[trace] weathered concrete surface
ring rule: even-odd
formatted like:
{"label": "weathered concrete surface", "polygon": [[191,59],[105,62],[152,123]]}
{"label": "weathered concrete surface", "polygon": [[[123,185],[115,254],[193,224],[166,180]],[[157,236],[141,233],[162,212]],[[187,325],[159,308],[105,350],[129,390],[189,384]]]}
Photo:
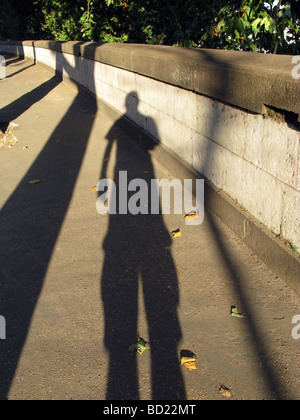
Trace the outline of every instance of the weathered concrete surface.
{"label": "weathered concrete surface", "polygon": [[[175,178],[167,170],[138,149],[114,121],[104,116],[93,98],[83,99],[74,88],[53,78],[51,74],[27,61],[16,60],[7,66],[8,78],[0,81],[0,122],[12,118],[19,125],[13,129],[19,143],[11,148],[0,151],[1,247],[0,276],[0,314],[7,319],[7,339],[0,341],[0,398],[17,399],[98,399],[112,398],[135,399],[225,399],[218,391],[221,384],[231,389],[233,399],[299,399],[299,340],[292,339],[292,318],[300,313],[300,300],[282,281],[269,271],[237,237],[219,220],[206,213],[204,224],[188,228],[181,215],[148,216],[100,216],[96,211],[96,192],[90,191],[101,177],[117,178],[118,170],[126,170],[131,178]],[[137,358],[126,351],[138,333],[151,343],[152,349]],[[182,349],[193,351],[197,357],[197,370],[190,372],[179,364],[179,356]],[[248,315],[241,319],[229,316],[232,304]],[[170,232],[180,226],[182,233],[180,238],[170,238]],[[41,183],[29,184],[33,179],[40,179]]]}
{"label": "weathered concrete surface", "polygon": [[292,77],[294,67],[293,56],[273,55],[221,50],[178,48],[166,46],[131,44],[122,44],[69,41],[70,42],[40,41],[34,41],[14,42],[0,41],[0,45],[6,44],[20,50],[32,47],[50,49],[54,51],[80,56],[130,71],[189,90],[259,113],[264,113],[264,105],[268,105],[298,114],[298,122],[300,117],[299,101],[300,91],[300,86],[297,80]]}

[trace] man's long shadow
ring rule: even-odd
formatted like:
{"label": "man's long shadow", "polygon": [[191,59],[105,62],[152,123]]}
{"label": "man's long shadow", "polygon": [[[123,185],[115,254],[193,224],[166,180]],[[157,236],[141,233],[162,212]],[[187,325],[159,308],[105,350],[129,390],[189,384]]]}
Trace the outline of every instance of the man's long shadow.
{"label": "man's long shadow", "polygon": [[[151,343],[151,382],[153,399],[178,400],[186,398],[185,389],[180,367],[178,353],[178,345],[181,338],[181,330],[177,312],[179,301],[179,288],[175,265],[171,253],[171,238],[166,228],[161,214],[150,214],[151,202],[151,179],[155,179],[154,169],[149,152],[152,146],[148,145],[144,153],[128,144],[124,135],[120,135],[120,127],[129,114],[138,116],[138,96],[133,91],[126,99],[127,112],[112,127],[106,136],[108,143],[99,179],[107,178],[107,163],[114,144],[116,144],[116,162],[114,170],[114,177],[116,185],[117,213],[109,215],[109,229],[103,244],[105,255],[101,283],[101,293],[104,307],[105,321],[105,345],[109,352],[109,369],[106,398],[110,400],[134,400],[139,398],[137,355],[128,351],[130,345],[136,343],[138,335],[138,292],[141,287],[146,313],[149,337],[142,337]],[[124,179],[119,179],[120,170],[127,174],[126,187],[132,180],[141,179],[146,181],[148,188],[148,214],[119,214],[119,192]],[[148,116],[148,123],[155,127],[155,122]],[[121,195],[127,194],[121,189]]]}

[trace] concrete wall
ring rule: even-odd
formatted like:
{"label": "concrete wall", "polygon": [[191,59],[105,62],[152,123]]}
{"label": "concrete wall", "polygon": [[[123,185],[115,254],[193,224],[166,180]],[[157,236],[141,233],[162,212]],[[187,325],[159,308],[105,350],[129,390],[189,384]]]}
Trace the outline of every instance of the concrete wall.
{"label": "concrete wall", "polygon": [[75,42],[30,41],[21,43],[0,43],[0,52],[18,52],[64,74],[67,78],[75,81],[97,96],[100,100],[127,117],[180,159],[191,169],[200,173],[212,184],[227,195],[275,235],[279,235],[287,241],[300,248],[300,135],[299,131],[300,111],[300,82],[291,75],[295,66],[292,56],[277,56],[229,51],[195,50],[170,47],[123,44],[103,44]]}

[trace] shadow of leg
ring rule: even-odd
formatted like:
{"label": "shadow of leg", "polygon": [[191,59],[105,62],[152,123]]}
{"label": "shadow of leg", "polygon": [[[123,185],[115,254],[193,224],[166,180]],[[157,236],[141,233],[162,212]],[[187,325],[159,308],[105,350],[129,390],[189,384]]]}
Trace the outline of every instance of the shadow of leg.
{"label": "shadow of leg", "polygon": [[172,256],[168,249],[159,249],[147,257],[147,262],[142,269],[144,299],[147,316],[151,349],[152,389],[152,398],[155,400],[182,400],[186,399],[185,387],[182,375],[178,354],[178,346],[182,335],[177,312],[179,300],[179,294],[177,276]]}
{"label": "shadow of leg", "polygon": [[106,398],[109,400],[135,400],[139,399],[137,367],[136,353],[131,353],[128,349],[130,345],[135,343],[137,339],[137,305],[138,285],[136,267],[134,263],[130,264],[128,253],[124,249],[122,254],[118,253],[116,245],[107,255],[103,266],[102,285],[102,298],[104,307],[105,321],[105,345],[109,352],[109,370],[107,382],[107,389]]}

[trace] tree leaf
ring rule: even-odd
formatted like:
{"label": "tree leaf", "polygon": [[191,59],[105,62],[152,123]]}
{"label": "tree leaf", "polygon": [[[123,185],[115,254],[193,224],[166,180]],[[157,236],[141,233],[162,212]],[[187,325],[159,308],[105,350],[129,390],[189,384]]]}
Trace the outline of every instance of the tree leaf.
{"label": "tree leaf", "polygon": [[226,23],[224,19],[222,19],[218,24],[216,30],[217,33],[222,32],[224,31],[226,27]]}
{"label": "tree leaf", "polygon": [[244,35],[245,31],[245,26],[244,22],[242,18],[240,18],[237,23],[237,28],[240,34],[243,35]]}
{"label": "tree leaf", "polygon": [[259,26],[262,20],[261,18],[257,18],[251,25],[251,28],[254,35],[256,37],[259,31],[258,26],[258,24]]}

